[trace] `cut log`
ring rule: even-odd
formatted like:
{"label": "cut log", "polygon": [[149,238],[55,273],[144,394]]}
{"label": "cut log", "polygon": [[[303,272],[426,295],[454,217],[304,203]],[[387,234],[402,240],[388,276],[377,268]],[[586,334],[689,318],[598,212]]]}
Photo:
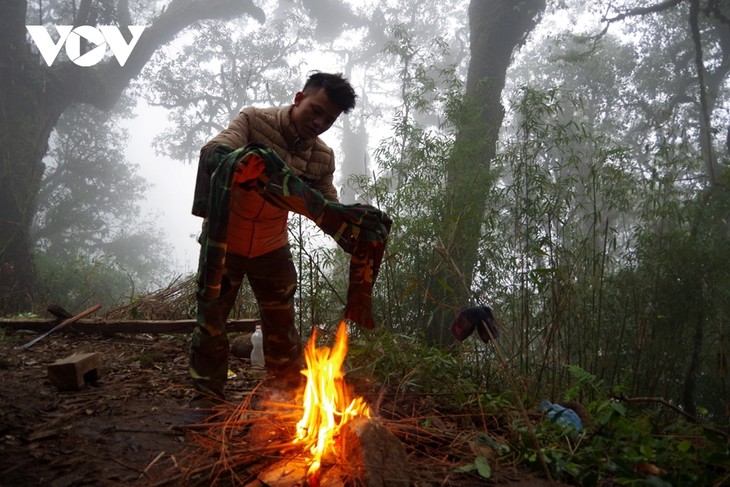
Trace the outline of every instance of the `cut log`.
{"label": "cut log", "polygon": [[308,466],[305,460],[299,456],[294,458],[282,460],[272,465],[264,471],[258,474],[257,479],[268,487],[282,487],[303,486],[307,484],[306,477]]}
{"label": "cut log", "polygon": [[47,307],[47,311],[61,320],[67,319],[73,317],[72,313],[68,312],[66,309],[59,305],[55,304],[52,304]]}
{"label": "cut log", "polygon": [[[108,321],[93,319],[81,319],[76,322],[63,328],[63,332],[104,334],[125,333],[134,334],[139,333],[162,334],[189,333],[193,331],[197,321],[191,319],[185,320],[112,320]],[[47,332],[59,324],[56,319],[0,319],[0,326],[10,331],[29,330],[40,332]],[[227,332],[254,332],[256,324],[261,322],[256,319],[247,319],[243,320],[230,320],[227,326]]]}
{"label": "cut log", "polygon": [[75,354],[55,362],[48,366],[47,372],[49,380],[60,390],[78,390],[84,387],[87,382],[92,383],[99,379],[101,372],[101,356],[97,353],[84,353],[82,354]]}
{"label": "cut log", "polygon": [[[335,466],[324,460],[321,470],[317,473],[317,484],[323,487],[341,487],[345,485],[353,485],[371,487],[408,487],[412,485],[409,466],[405,449],[398,438],[394,435],[377,419],[357,418],[345,424],[340,433],[341,449],[336,455],[340,460]],[[257,479],[268,487],[299,486],[311,484],[311,479],[307,479],[308,463],[301,457],[293,457],[273,464],[258,475]]]}
{"label": "cut log", "polygon": [[387,429],[381,422],[374,418],[356,418],[345,425],[341,431],[342,451],[342,467],[355,479],[355,485],[361,485],[369,487],[386,487],[400,486],[407,487],[411,485],[408,462],[405,449],[400,440]]}

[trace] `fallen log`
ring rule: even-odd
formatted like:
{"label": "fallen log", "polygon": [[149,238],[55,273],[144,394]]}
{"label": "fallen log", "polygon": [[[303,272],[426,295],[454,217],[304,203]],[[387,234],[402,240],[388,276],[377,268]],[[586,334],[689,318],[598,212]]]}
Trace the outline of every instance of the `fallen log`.
{"label": "fallen log", "polygon": [[[58,332],[68,333],[110,334],[121,333],[135,334],[139,333],[160,334],[192,333],[197,321],[192,319],[178,320],[119,320],[81,319],[67,326]],[[38,332],[46,332],[51,330],[59,324],[58,319],[28,318],[2,318],[0,322],[0,327],[12,332],[20,330],[28,330]],[[229,320],[227,327],[227,332],[254,332],[256,324],[261,322],[257,319]]]}

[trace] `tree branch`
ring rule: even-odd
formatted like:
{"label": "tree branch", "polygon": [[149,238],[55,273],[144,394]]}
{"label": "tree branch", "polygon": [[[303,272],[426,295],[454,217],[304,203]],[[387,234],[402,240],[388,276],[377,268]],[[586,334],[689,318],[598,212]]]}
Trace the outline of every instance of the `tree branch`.
{"label": "tree branch", "polygon": [[181,31],[200,20],[231,18],[246,14],[261,22],[265,21],[265,14],[261,9],[254,5],[252,0],[173,0],[168,6],[143,33],[125,66],[120,66],[114,58],[95,68],[81,68],[69,62],[62,65],[57,69],[55,80],[61,86],[56,86],[55,96],[62,94],[67,101],[79,103],[87,103],[102,109],[111,108],[132,79],[136,78],[153,55],[155,51],[172,40]]}
{"label": "tree branch", "polygon": [[709,427],[701,423],[697,418],[683,410],[683,409],[660,397],[624,397],[618,399],[631,403],[657,403],[670,409],[681,415],[692,422],[701,426],[705,429],[716,433],[725,438],[730,438],[730,435],[726,432],[715,428]]}
{"label": "tree branch", "polygon": [[605,21],[606,25],[599,34],[593,37],[594,40],[600,39],[605,35],[612,24],[626,19],[632,17],[661,12],[677,6],[687,0],[666,0],[658,4],[645,7],[640,7],[622,12],[611,18],[604,16],[603,21]]}

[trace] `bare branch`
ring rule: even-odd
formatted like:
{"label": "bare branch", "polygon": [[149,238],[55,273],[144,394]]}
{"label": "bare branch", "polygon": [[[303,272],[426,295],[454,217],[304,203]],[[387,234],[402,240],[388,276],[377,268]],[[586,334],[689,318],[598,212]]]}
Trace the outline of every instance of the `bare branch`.
{"label": "bare branch", "polygon": [[645,7],[641,7],[625,11],[612,18],[604,18],[605,21],[610,23],[623,20],[627,18],[665,11],[675,7],[687,0],[667,0],[658,4]]}
{"label": "bare branch", "polygon": [[143,33],[127,63],[122,68],[114,59],[93,69],[80,69],[71,63],[66,63],[57,69],[58,92],[63,92],[70,102],[87,103],[102,109],[107,109],[114,105],[131,80],[137,77],[157,49],[171,41],[181,31],[198,21],[219,18],[232,18],[246,14],[261,22],[265,20],[265,13],[250,0],[173,0],[168,6]]}
{"label": "bare branch", "polygon": [[654,5],[632,9],[622,12],[613,17],[604,16],[603,20],[607,25],[592,39],[597,40],[603,37],[613,23],[622,21],[628,18],[666,11],[677,6],[687,0],[665,0],[664,2]]}

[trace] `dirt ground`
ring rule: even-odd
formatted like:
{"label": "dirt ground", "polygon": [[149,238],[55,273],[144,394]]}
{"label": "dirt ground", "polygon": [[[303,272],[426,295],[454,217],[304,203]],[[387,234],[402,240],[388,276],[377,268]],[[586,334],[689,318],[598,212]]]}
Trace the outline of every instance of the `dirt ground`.
{"label": "dirt ground", "polygon": [[[20,347],[38,334],[19,332],[1,335],[0,346],[0,486],[46,486],[50,487],[132,485],[263,485],[252,475],[210,477],[204,458],[215,458],[216,452],[207,450],[200,438],[206,438],[206,433],[190,427],[187,402],[190,396],[185,335],[121,335],[107,336],[55,333],[26,350]],[[487,480],[474,473],[455,473],[452,460],[446,467],[437,465],[425,453],[425,444],[405,446],[415,474],[413,486],[470,485],[538,486],[544,483],[539,478],[506,466],[493,466],[493,477]],[[48,379],[47,366],[74,353],[99,353],[103,364],[96,381],[77,391],[59,391]],[[247,361],[233,357],[230,369],[237,375],[228,382],[227,395],[232,402],[244,398],[260,382],[246,377]],[[198,468],[197,475],[180,475]]]}
{"label": "dirt ground", "polygon": [[[0,347],[0,485],[44,485],[58,487],[77,485],[134,485],[147,483],[145,469],[160,455],[157,463],[171,461],[172,457],[183,454],[187,446],[185,432],[177,428],[187,410],[185,353],[180,339],[149,336],[116,336],[107,338],[76,335],[54,334],[26,350],[18,346],[37,336],[16,334],[5,339]],[[100,353],[103,365],[97,381],[78,391],[60,391],[47,379],[47,366],[75,353]]]}

